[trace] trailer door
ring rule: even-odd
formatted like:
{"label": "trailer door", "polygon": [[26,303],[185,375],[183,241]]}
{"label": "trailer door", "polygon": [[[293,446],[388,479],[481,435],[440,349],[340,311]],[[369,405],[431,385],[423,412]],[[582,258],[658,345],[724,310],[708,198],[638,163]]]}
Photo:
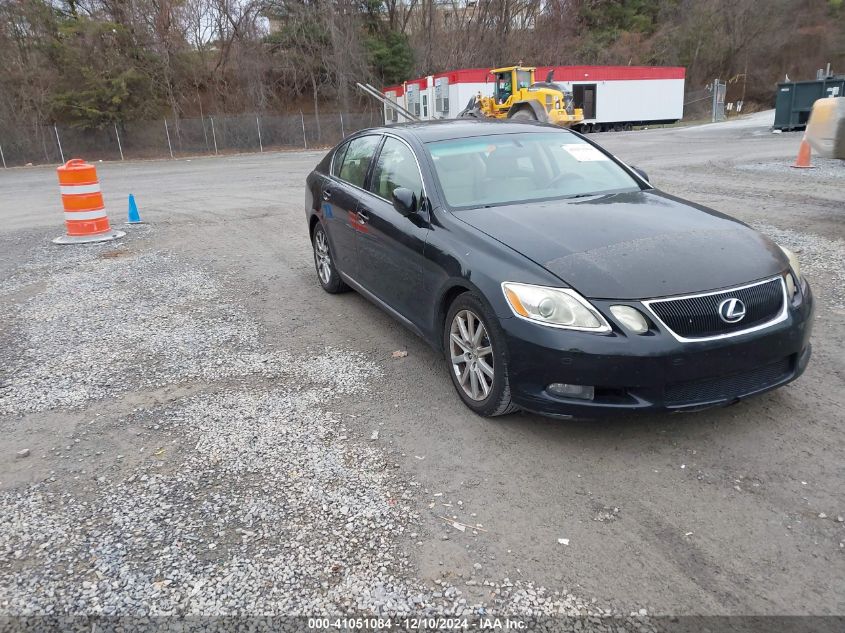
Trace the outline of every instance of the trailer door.
{"label": "trailer door", "polygon": [[583,115],[585,120],[596,118],[596,84],[574,84],[573,90],[574,107],[583,109]]}

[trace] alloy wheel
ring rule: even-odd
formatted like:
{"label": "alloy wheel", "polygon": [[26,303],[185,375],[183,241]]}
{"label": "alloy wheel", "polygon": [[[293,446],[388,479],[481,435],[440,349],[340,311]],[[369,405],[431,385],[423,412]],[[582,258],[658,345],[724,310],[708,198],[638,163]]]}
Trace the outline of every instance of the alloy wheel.
{"label": "alloy wheel", "polygon": [[314,246],[315,260],[318,273],[321,280],[325,285],[329,284],[332,274],[331,261],[326,234],[323,230],[319,230],[315,233]]}
{"label": "alloy wheel", "polygon": [[486,327],[479,317],[471,310],[461,310],[455,314],[450,329],[449,351],[453,370],[461,387],[466,395],[473,400],[480,401],[486,399],[492,390],[494,374],[493,349]]}

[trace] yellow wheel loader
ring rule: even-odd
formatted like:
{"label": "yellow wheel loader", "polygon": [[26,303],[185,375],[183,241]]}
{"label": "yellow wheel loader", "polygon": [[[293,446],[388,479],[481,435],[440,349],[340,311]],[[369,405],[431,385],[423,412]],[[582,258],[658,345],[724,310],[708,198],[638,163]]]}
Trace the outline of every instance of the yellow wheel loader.
{"label": "yellow wheel loader", "polygon": [[508,119],[529,121],[533,120],[547,122],[566,127],[579,124],[583,121],[583,110],[574,108],[572,94],[553,82],[553,71],[549,72],[545,82],[535,82],[535,67],[512,66],[490,70],[495,82],[493,96],[487,97],[480,94],[472,98],[467,106],[458,116],[464,117]]}

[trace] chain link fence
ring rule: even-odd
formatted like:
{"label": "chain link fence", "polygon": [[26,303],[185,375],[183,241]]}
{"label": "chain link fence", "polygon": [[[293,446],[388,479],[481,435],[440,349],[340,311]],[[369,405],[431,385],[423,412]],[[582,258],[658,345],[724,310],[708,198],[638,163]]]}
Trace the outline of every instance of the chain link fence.
{"label": "chain link fence", "polygon": [[712,106],[713,98],[712,85],[708,85],[706,88],[687,92],[684,99],[684,119],[689,120],[701,120],[710,119],[712,115]]}
{"label": "chain link fence", "polygon": [[0,122],[0,164],[5,167],[39,164],[61,164],[73,157],[79,157],[89,161],[147,159],[291,149],[308,149],[330,147],[349,134],[362,129],[382,124],[382,114],[378,111],[361,113],[336,113],[316,115],[312,114],[219,116],[151,121],[120,122],[102,129],[89,130],[59,125],[40,125],[27,128],[15,128]]}
{"label": "chain link fence", "polygon": [[691,120],[709,120],[714,123],[726,120],[726,104],[725,100],[727,88],[726,83],[717,79],[702,89],[686,92],[684,99],[684,119]]}

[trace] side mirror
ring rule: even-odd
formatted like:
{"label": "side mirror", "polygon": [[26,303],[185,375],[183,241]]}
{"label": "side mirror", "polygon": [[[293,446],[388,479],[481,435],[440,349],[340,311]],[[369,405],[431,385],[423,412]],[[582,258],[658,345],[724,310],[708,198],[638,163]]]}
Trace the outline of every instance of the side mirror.
{"label": "side mirror", "polygon": [[399,187],[394,190],[392,195],[394,208],[402,215],[406,217],[414,213],[417,209],[417,201],[415,193],[409,189],[401,187]]}
{"label": "side mirror", "polygon": [[637,167],[632,166],[631,168],[642,178],[648,183],[650,184],[650,180],[646,172],[641,169]]}

